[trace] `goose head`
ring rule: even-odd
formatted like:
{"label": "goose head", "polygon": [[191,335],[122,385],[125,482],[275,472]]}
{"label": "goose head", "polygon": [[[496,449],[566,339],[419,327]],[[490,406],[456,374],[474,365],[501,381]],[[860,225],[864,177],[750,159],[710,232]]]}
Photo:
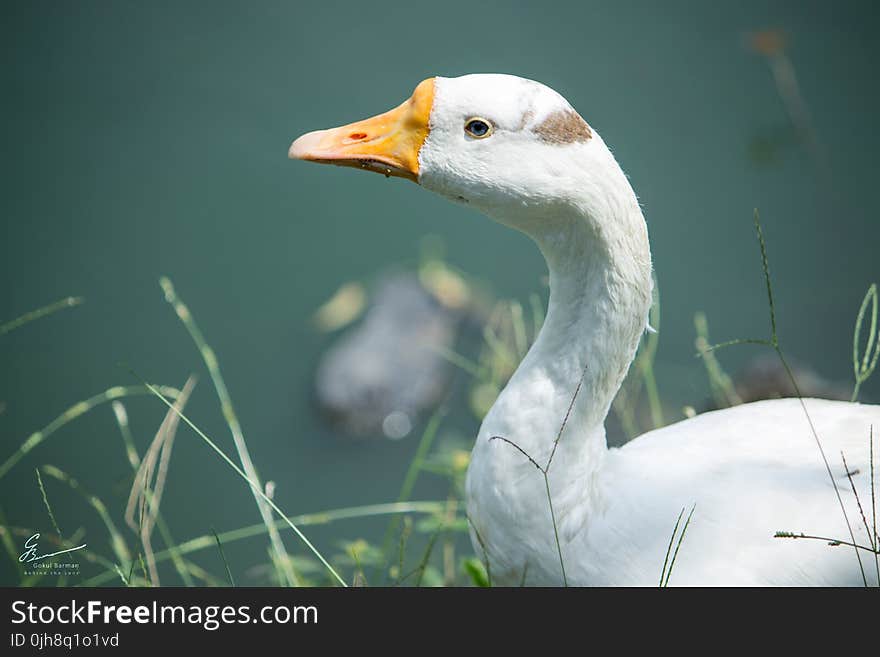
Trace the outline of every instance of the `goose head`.
{"label": "goose head", "polygon": [[[652,290],[651,259],[647,228],[633,189],[603,140],[561,95],[541,83],[509,75],[475,74],[454,78],[433,77],[421,82],[408,100],[389,112],[345,126],[308,133],[291,143],[290,158],[354,167],[408,179],[438,194],[473,207],[497,221],[524,232],[536,242],[547,262],[551,292],[545,324],[526,361],[553,372],[550,388],[564,406],[581,379],[588,358],[592,366],[581,387],[592,405],[586,423],[599,426],[629,365],[646,324]],[[527,370],[519,369],[511,383],[527,378]],[[548,405],[549,426],[560,412]],[[511,394],[509,407],[517,407],[516,394]],[[516,415],[501,403],[507,417]],[[498,432],[509,437],[509,426]]]}
{"label": "goose head", "polygon": [[540,83],[507,74],[475,74],[454,78],[433,77],[421,82],[408,100],[389,112],[344,126],[307,133],[291,143],[290,158],[359,168],[410,180],[453,201],[464,203],[503,223],[537,237],[555,227],[556,219],[572,215],[566,211],[553,212],[554,208],[574,207],[593,216],[608,196],[601,193],[609,171],[618,167],[601,140],[561,94]]}

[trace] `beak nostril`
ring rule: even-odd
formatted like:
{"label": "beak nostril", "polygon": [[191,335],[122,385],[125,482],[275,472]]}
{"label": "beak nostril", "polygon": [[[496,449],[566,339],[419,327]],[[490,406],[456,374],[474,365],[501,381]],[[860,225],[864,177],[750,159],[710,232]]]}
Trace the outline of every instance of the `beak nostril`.
{"label": "beak nostril", "polygon": [[349,139],[354,140],[362,140],[366,138],[368,134],[361,132],[357,132],[350,135],[349,134]]}

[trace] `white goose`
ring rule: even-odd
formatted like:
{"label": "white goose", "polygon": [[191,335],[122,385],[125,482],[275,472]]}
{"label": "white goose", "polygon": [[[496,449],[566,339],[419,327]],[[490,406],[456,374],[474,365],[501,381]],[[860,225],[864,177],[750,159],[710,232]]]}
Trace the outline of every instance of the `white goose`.
{"label": "white goose", "polygon": [[[774,539],[777,529],[850,540],[842,510],[798,400],[765,401],[705,414],[640,436],[619,449],[607,449],[603,422],[629,366],[645,327],[652,295],[652,266],[646,224],[631,185],[601,138],[558,93],[534,81],[495,74],[425,79],[403,105],[377,117],[338,128],[308,133],[290,145],[291,158],[362,168],[409,179],[452,200],[468,203],[501,223],[527,233],[538,245],[549,266],[551,293],[546,320],[539,337],[483,421],[467,475],[467,507],[475,550],[488,561],[494,583],[510,585],[657,585],[676,519],[682,509],[697,506],[676,560],[673,585],[863,584],[854,549],[818,541]],[[858,542],[869,543],[838,455],[844,451],[863,500],[870,504],[868,453],[869,426],[880,429],[880,407],[810,399],[805,401],[829,459]],[[572,410],[547,474],[556,533],[543,475],[533,464],[547,465],[569,405]],[[874,581],[873,558],[862,553],[866,577]]]}

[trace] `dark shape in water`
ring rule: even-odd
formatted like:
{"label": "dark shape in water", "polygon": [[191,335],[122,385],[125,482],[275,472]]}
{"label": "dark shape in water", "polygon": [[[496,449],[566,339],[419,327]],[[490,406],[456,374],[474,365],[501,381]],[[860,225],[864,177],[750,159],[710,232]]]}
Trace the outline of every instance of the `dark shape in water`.
{"label": "dark shape in water", "polygon": [[[775,354],[767,354],[752,359],[732,378],[737,393],[744,403],[767,399],[784,398],[792,398],[798,396],[784,368]],[[808,365],[802,362],[791,362],[792,373],[803,397],[811,397],[836,400],[849,400],[852,392],[851,387],[825,379]]]}
{"label": "dark shape in water", "polygon": [[414,274],[398,273],[381,279],[365,317],[355,328],[347,332],[323,356],[317,368],[315,387],[318,407],[342,430],[358,436],[383,435],[395,439],[402,438],[410,432],[420,414],[435,407],[447,391],[452,378],[452,367],[442,354],[442,350],[452,350],[463,312],[445,306],[423,287]]}

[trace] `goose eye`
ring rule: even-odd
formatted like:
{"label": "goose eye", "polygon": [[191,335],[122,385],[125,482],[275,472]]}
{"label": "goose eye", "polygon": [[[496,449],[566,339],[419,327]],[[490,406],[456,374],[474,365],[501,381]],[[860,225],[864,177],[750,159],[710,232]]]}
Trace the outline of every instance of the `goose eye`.
{"label": "goose eye", "polygon": [[479,118],[473,118],[468,120],[464,127],[467,134],[475,138],[481,139],[490,136],[493,131],[493,127],[487,120]]}

